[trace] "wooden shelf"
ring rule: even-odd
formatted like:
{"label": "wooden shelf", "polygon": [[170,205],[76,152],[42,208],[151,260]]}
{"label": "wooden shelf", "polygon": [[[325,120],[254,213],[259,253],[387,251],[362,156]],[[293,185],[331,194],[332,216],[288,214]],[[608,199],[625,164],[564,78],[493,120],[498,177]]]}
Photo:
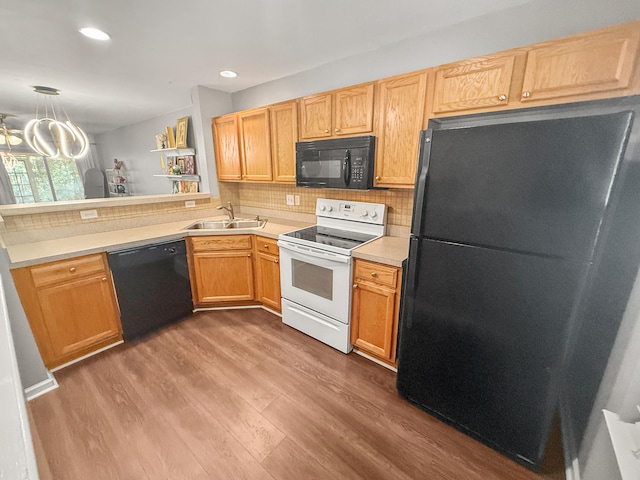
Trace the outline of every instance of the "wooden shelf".
{"label": "wooden shelf", "polygon": [[163,153],[169,156],[178,156],[191,155],[195,155],[195,149],[191,148],[183,148],[179,149],[175,148],[168,149],[159,149],[151,150],[152,153]]}
{"label": "wooden shelf", "polygon": [[200,183],[200,176],[195,174],[174,175],[166,174],[154,174],[154,177],[162,177],[174,180],[196,181]]}

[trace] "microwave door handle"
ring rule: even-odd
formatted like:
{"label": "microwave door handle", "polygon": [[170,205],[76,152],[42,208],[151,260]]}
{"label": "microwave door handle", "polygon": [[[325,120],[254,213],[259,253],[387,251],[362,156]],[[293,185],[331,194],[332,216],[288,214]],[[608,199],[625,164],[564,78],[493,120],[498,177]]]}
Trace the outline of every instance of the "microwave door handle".
{"label": "microwave door handle", "polygon": [[350,150],[346,148],[343,164],[343,179],[345,186],[348,186],[350,182],[351,176],[351,157]]}

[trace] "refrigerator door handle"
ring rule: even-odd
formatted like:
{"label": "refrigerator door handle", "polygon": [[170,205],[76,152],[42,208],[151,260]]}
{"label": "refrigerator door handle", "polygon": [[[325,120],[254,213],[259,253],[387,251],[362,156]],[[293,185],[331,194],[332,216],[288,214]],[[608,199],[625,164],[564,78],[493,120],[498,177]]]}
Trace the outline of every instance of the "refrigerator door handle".
{"label": "refrigerator door handle", "polygon": [[417,236],[421,236],[422,232],[422,224],[424,213],[424,207],[426,191],[426,185],[429,167],[429,162],[433,129],[427,129],[420,132],[420,138],[419,161],[416,178],[416,184],[414,206],[411,233]]}
{"label": "refrigerator door handle", "polygon": [[419,239],[412,236],[410,240],[408,260],[408,269],[406,279],[406,283],[404,287],[403,298],[404,306],[402,322],[406,329],[412,328],[414,307],[413,305],[416,293],[417,287],[416,283],[418,279],[417,276],[417,266],[419,263]]}

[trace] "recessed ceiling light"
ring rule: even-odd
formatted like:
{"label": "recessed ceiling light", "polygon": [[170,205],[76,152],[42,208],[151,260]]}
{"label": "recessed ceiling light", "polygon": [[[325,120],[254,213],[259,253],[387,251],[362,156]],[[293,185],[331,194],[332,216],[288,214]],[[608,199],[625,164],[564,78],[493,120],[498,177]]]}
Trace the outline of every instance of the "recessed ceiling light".
{"label": "recessed ceiling light", "polygon": [[98,40],[106,40],[110,39],[110,35],[98,29],[89,27],[84,27],[80,29],[79,28],[79,32],[87,37]]}
{"label": "recessed ceiling light", "polygon": [[237,73],[232,71],[226,70],[219,72],[220,75],[227,78],[233,78],[237,77]]}

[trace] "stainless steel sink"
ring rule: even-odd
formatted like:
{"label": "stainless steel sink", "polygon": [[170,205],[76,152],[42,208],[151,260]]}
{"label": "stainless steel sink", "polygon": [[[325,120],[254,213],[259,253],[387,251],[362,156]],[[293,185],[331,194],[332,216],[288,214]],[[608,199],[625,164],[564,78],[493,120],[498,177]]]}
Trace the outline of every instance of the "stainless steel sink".
{"label": "stainless steel sink", "polygon": [[263,228],[267,221],[266,219],[254,220],[256,219],[235,219],[233,220],[203,221],[195,223],[185,228],[185,230],[216,230],[239,229],[256,229]]}

